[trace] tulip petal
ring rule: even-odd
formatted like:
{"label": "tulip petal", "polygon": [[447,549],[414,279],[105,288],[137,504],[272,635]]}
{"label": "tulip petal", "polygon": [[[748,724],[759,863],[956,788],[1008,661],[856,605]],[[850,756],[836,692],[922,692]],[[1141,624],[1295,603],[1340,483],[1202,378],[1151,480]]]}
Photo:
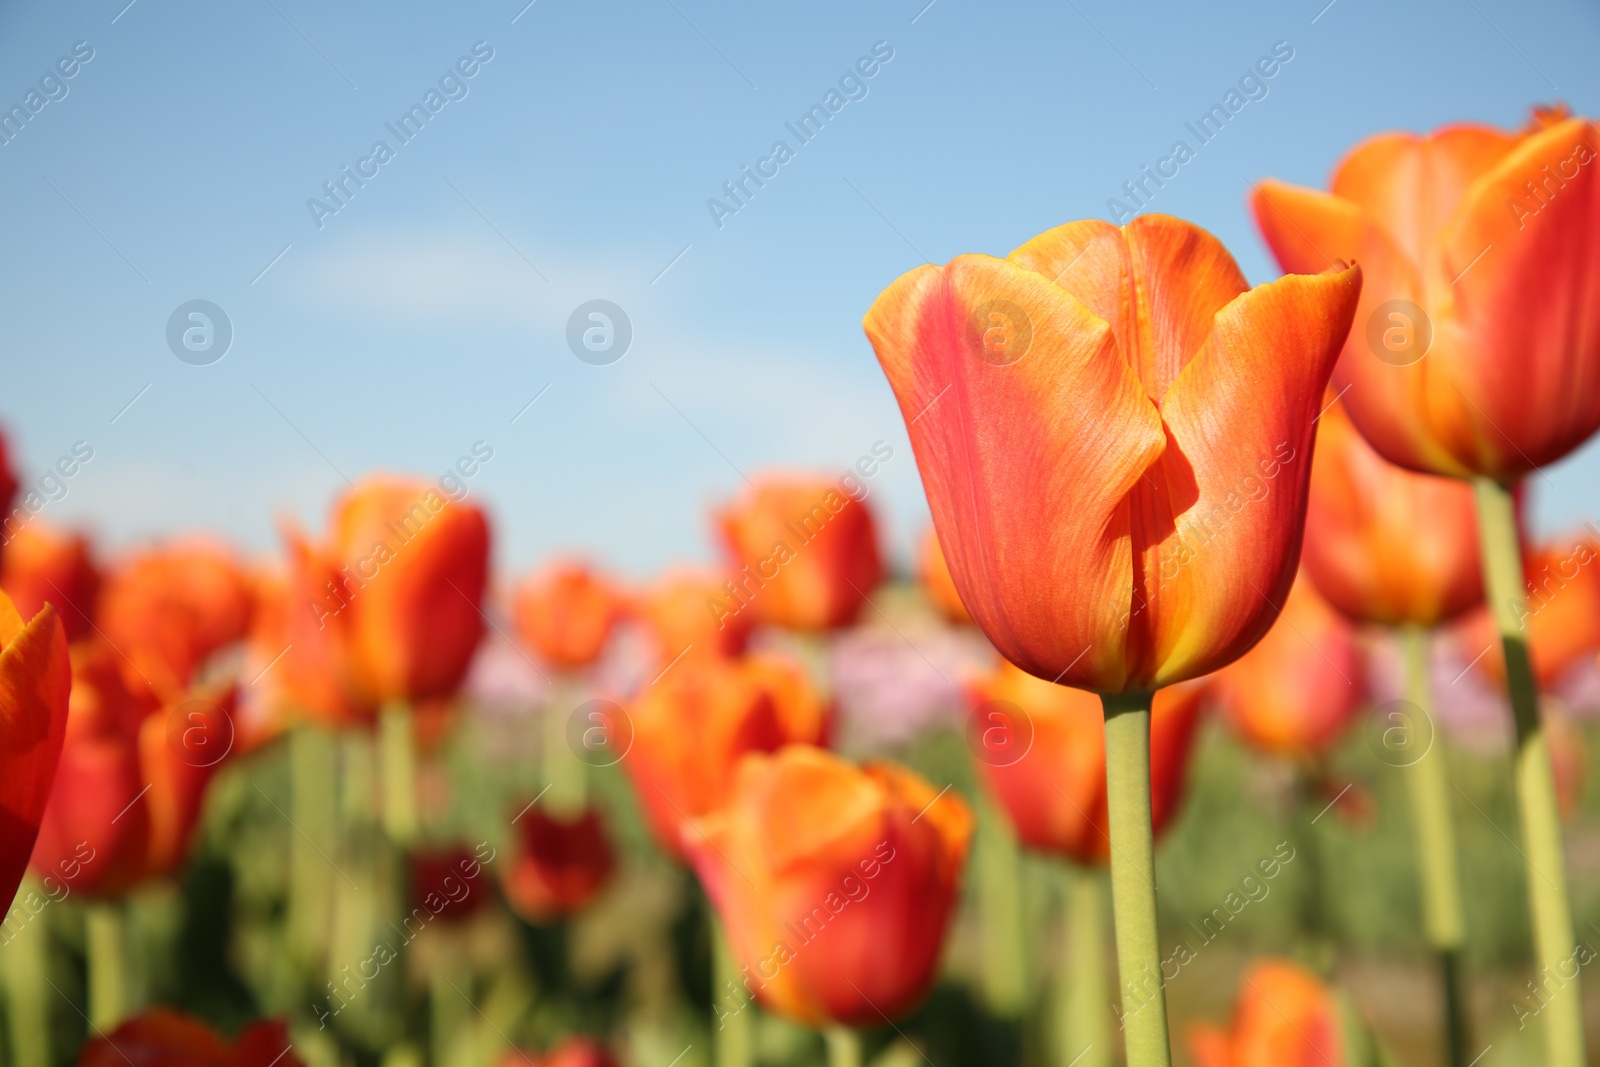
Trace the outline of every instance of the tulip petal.
{"label": "tulip petal", "polygon": [[1356,259],[1361,247],[1362,232],[1367,224],[1359,206],[1354,202],[1323,192],[1268,179],[1260,182],[1252,191],[1250,201],[1258,225],[1284,273],[1315,274]]}
{"label": "tulip petal", "polygon": [[1327,381],[1351,323],[1360,291],[1359,266],[1336,273],[1289,276],[1246,293],[1218,313],[1211,340],[1176,379],[1161,409],[1171,443],[1146,480],[1135,485],[1130,510],[1139,582],[1128,642],[1129,672],[1158,686],[1214,671],[1254,643],[1270,626],[1290,587],[1298,559],[1314,429]]}
{"label": "tulip petal", "polygon": [[47,605],[30,623],[17,629],[21,620],[9,598],[0,593],[0,722],[0,903],[9,906],[30,857],[56,773],[64,736],[71,677],[65,632],[54,608]]}
{"label": "tulip petal", "polygon": [[[927,265],[903,276],[881,294],[864,320],[865,329],[900,403],[953,579],[973,617],[1005,656],[1032,673],[1085,687],[1118,690],[1126,677],[1119,635],[1123,632],[1133,575],[1124,499],[1165,446],[1159,416],[1129,364],[1118,355],[1110,326],[1043,275],[991,257],[969,254],[942,268]],[[1026,574],[1034,588],[1027,600],[1000,595]]]}

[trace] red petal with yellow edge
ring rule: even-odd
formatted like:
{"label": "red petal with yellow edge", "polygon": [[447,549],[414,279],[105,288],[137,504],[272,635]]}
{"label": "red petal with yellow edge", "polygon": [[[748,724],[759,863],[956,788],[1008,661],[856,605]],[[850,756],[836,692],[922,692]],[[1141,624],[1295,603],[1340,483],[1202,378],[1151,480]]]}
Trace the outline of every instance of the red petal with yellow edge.
{"label": "red petal with yellow edge", "polygon": [[1125,681],[1123,647],[1132,568],[1123,500],[1165,446],[1159,416],[1129,364],[1118,354],[1110,327],[1046,277],[1003,260],[969,254],[942,267],[923,267],[904,275],[880,295],[863,322],[904,415],[951,574],[972,617],[1006,657],[1031,673],[1087,688],[1120,691]]}
{"label": "red petal with yellow edge", "polygon": [[1446,269],[1456,275],[1454,312],[1446,326],[1454,362],[1449,374],[1462,395],[1461,459],[1479,471],[1505,480],[1562,458],[1600,428],[1600,158],[1600,130],[1584,119],[1571,119],[1528,138],[1469,192],[1456,223],[1443,235]]}
{"label": "red petal with yellow edge", "polygon": [[1162,407],[1170,444],[1146,479],[1135,484],[1129,505],[1138,579],[1128,642],[1129,676],[1147,690],[1211,672],[1243,654],[1270,627],[1292,581],[1299,554],[1314,429],[1324,390],[1355,310],[1361,286],[1360,267],[1314,276],[1291,275],[1246,293],[1217,314],[1212,338],[1174,382]]}
{"label": "red petal with yellow edge", "polygon": [[28,863],[51,790],[64,738],[71,682],[71,671],[65,631],[53,607],[47,605],[25,625],[8,597],[0,592],[0,727],[0,901],[9,906]]}

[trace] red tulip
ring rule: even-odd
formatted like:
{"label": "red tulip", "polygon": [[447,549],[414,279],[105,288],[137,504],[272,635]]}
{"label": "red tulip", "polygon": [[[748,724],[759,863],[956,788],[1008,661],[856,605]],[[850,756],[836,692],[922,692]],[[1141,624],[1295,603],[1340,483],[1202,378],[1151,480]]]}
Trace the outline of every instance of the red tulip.
{"label": "red tulip", "polygon": [[1266,960],[1255,963],[1246,976],[1228,1029],[1205,1025],[1194,1028],[1189,1039],[1190,1052],[1198,1067],[1344,1067],[1345,1057],[1338,1006],[1331,992],[1311,973],[1288,961]]}
{"label": "red tulip", "polygon": [[521,639],[547,662],[563,670],[577,670],[597,661],[623,611],[622,594],[580,562],[561,562],[550,565],[526,581],[514,595],[514,612]]}
{"label": "red tulip", "polygon": [[552,815],[536,803],[516,817],[517,848],[508,868],[501,868],[501,883],[507,901],[518,914],[531,923],[541,924],[573,914],[587,905],[608,883],[615,867],[615,855],[599,811],[591,808],[570,819]]}
{"label": "red tulip", "polygon": [[851,624],[883,576],[874,519],[864,500],[849,495],[837,483],[818,477],[779,475],[764,479],[717,515],[717,522],[734,567],[739,568],[721,605],[724,619],[730,621],[750,608],[760,622],[801,631],[823,631]]}
{"label": "red tulip", "polygon": [[78,1056],[77,1067],[304,1067],[290,1043],[286,1026],[278,1021],[257,1022],[246,1028],[230,1046],[202,1022],[168,1009],[158,1008],[122,1023],[109,1034],[98,1034],[85,1043]]}
{"label": "red tulip", "polygon": [[1360,269],[1286,278],[1251,290],[1226,249],[1204,230],[1168,216],[1146,214],[1121,229],[1100,221],[1074,222],[1037,237],[1003,260],[974,254],[913,270],[883,291],[864,323],[905,418],[941,543],[962,601],[998,651],[1033,675],[1104,693],[1147,691],[1216,670],[1248,650],[1269,628],[1293,578],[1300,545],[1315,417],[1360,292]]}
{"label": "red tulip", "polygon": [[686,828],[682,842],[724,925],[746,986],[764,1006],[789,1019],[809,1025],[875,1026],[911,1010],[931,986],[964,865],[973,824],[968,807],[950,791],[939,792],[909,771],[885,763],[860,769],[818,748],[792,744],[773,755],[754,754],[743,760],[726,806]]}
{"label": "red tulip", "polygon": [[47,605],[26,623],[6,594],[0,592],[0,816],[0,901],[9,906],[23,875],[55,777],[68,716],[71,670],[65,632],[54,609]]}
{"label": "red tulip", "polygon": [[412,911],[413,915],[421,914],[418,909],[425,909],[433,918],[446,923],[461,922],[479,912],[489,899],[488,885],[481,878],[483,867],[473,849],[462,846],[422,851],[409,856]]}
{"label": "red tulip", "polygon": [[87,539],[82,533],[58,533],[36,522],[23,527],[9,540],[0,556],[0,585],[25,617],[31,618],[48,602],[55,606],[70,641],[76,641],[91,630],[93,613],[101,584],[101,574],[92,559]]}
{"label": "red tulip", "polygon": [[[977,769],[1025,845],[1084,863],[1105,864],[1109,860],[1104,713],[1097,695],[1040,680],[1005,662],[995,674],[974,686],[970,696]],[[1162,690],[1156,695],[1151,724],[1151,796],[1153,829],[1158,836],[1176,815],[1181,802],[1204,686],[1190,683]]]}

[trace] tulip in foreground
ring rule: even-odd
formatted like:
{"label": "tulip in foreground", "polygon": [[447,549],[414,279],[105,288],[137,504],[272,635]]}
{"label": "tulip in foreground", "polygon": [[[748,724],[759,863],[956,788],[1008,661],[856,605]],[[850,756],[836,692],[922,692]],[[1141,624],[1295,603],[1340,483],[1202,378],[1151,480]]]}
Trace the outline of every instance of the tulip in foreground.
{"label": "tulip in foreground", "polygon": [[[1119,961],[1127,974],[1158,967],[1150,816],[1148,742],[1150,693],[1163,686],[1215,671],[1248,650],[1270,627],[1293,579],[1299,555],[1315,417],[1357,303],[1362,273],[1356,266],[1283,279],[1251,289],[1226,249],[1206,231],[1168,216],[1147,215],[1121,228],[1096,220],[1071,223],[1039,236],[1003,259],[975,254],[917,268],[886,289],[866,316],[865,329],[899,402],[953,580],[976,624],[1007,659],[1038,677],[1105,694]],[[1141,1012],[1125,1036],[1134,1067],[1170,1062],[1165,1011]]]}
{"label": "tulip in foreground", "polygon": [[1189,1037],[1189,1049],[1197,1067],[1344,1067],[1350,1060],[1346,1057],[1339,1008],[1333,993],[1311,973],[1288,961],[1266,960],[1255,963],[1246,975],[1228,1028],[1205,1025],[1194,1028]]}
{"label": "tulip in foreground", "polygon": [[55,610],[48,605],[26,622],[6,595],[0,592],[0,814],[0,898],[8,908],[26,869],[55,777],[68,717],[71,669],[65,632]]}
{"label": "tulip in foreground", "polygon": [[[1569,955],[1574,940],[1553,774],[1522,623],[1527,609],[1513,491],[1522,477],[1568,455],[1600,429],[1600,243],[1600,127],[1563,109],[1541,109],[1523,132],[1460,123],[1423,136],[1396,132],[1377,136],[1354,148],[1334,170],[1329,193],[1264,181],[1253,196],[1257,220],[1280,262],[1289,270],[1320,269],[1328,257],[1356,257],[1368,275],[1357,320],[1334,377],[1354,424],[1381,455],[1412,470],[1472,480],[1476,492],[1486,589],[1508,663],[1508,689],[1518,737],[1515,773],[1537,960],[1552,971]],[[1575,987],[1541,1015],[1552,1065],[1576,1067],[1584,1062],[1583,1024]]]}
{"label": "tulip in foreground", "polygon": [[795,744],[772,755],[750,755],[741,764],[727,805],[686,828],[682,843],[725,925],[741,972],[739,995],[752,994],[765,1007],[791,1020],[818,1028],[874,1026],[912,1010],[931,986],[962,873],[973,824],[965,803],[905,770],[885,763],[859,768],[824,750]]}

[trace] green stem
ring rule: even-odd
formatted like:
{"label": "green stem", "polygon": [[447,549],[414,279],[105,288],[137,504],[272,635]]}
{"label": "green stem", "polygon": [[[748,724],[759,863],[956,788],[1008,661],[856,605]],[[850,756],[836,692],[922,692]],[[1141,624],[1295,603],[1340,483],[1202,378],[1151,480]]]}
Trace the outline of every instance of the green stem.
{"label": "green stem", "polygon": [[752,1063],[752,1026],[756,1009],[750,993],[743,982],[724,927],[719,918],[712,914],[714,946],[712,1005],[714,1024],[715,1062],[718,1067],[749,1067]]}
{"label": "green stem", "polygon": [[30,874],[24,881],[3,927],[4,973],[7,996],[7,1018],[13,1067],[51,1067],[50,1002],[46,995],[48,984],[50,932],[42,911],[32,911],[23,901],[46,901],[41,885]]}
{"label": "green stem", "polygon": [[983,971],[985,998],[994,1013],[1010,1018],[1021,1014],[1026,998],[1021,891],[1021,869],[1017,841],[1010,827],[992,801],[985,797],[979,803],[980,832],[976,844],[978,892],[983,932]]}
{"label": "green stem", "polygon": [[1057,981],[1059,1042],[1057,1062],[1065,1067],[1108,1067],[1112,1060],[1109,1030],[1108,992],[1106,986],[1104,901],[1099,872],[1066,861],[1060,865],[1064,940]]}
{"label": "green stem", "polygon": [[332,889],[329,859],[336,851],[334,827],[337,813],[335,755],[330,738],[315,726],[301,724],[292,730],[289,740],[291,822],[298,832],[290,833],[290,875],[288,901],[290,939],[297,959],[316,972],[324,961],[328,944]]}
{"label": "green stem", "polygon": [[[1457,847],[1452,819],[1447,772],[1441,734],[1436,727],[1431,730],[1432,744],[1418,762],[1405,770],[1415,832],[1424,929],[1429,942],[1439,958],[1449,1064],[1453,1067],[1465,1067],[1468,1056],[1465,1011],[1461,981],[1460,955],[1464,941],[1464,920]],[[1429,636],[1423,629],[1408,626],[1399,633],[1404,653],[1406,698],[1420,711],[1423,722],[1434,722],[1432,690],[1429,678]]]}
{"label": "green stem", "polygon": [[404,847],[415,841],[418,826],[415,799],[415,755],[411,707],[403,701],[395,701],[385,706],[380,715],[379,727],[382,773],[383,817],[385,830],[397,845]]}
{"label": "green stem", "polygon": [[[470,979],[461,965],[458,944],[441,944],[429,978],[429,992],[431,1021],[432,1067],[449,1067],[458,1062],[472,1059],[467,1054],[473,1004],[468,1000]],[[448,937],[454,932],[442,931]]]}
{"label": "green stem", "polygon": [[828,1067],[862,1067],[864,1060],[862,1044],[860,1034],[852,1028],[844,1026],[831,1026],[824,1032],[828,1053]]}
{"label": "green stem", "polygon": [[548,789],[542,802],[546,810],[556,816],[575,817],[583,811],[587,801],[587,764],[571,750],[567,734],[568,720],[583,689],[569,681],[558,679],[553,698],[543,711],[544,734],[541,745],[542,767]]}
{"label": "green stem", "polygon": [[86,908],[86,948],[88,980],[88,1015],[91,1026],[108,1033],[123,1019],[126,1006],[126,934],[121,901],[95,902]]}
{"label": "green stem", "polygon": [[1106,729],[1107,804],[1110,827],[1111,878],[1126,1057],[1129,1067],[1170,1067],[1171,1057],[1158,936],[1149,760],[1152,693],[1103,695]]}
{"label": "green stem", "polygon": [[1486,478],[1477,478],[1475,486],[1487,595],[1502,641],[1509,694],[1516,730],[1514,773],[1539,976],[1554,975],[1567,982],[1540,1013],[1545,1035],[1546,1061],[1552,1067],[1582,1067],[1585,1061],[1583,1021],[1577,967],[1569,965],[1575,946],[1556,793],[1547,737],[1540,722],[1537,690],[1522,624],[1528,612],[1518,526],[1511,488]]}
{"label": "green stem", "polygon": [[1321,801],[1315,783],[1326,779],[1323,770],[1318,765],[1302,766],[1298,779],[1295,823],[1305,892],[1301,899],[1300,930],[1298,953],[1302,963],[1324,978],[1331,977],[1338,947],[1329,929],[1325,870],[1322,843],[1316,823],[1320,816]]}

